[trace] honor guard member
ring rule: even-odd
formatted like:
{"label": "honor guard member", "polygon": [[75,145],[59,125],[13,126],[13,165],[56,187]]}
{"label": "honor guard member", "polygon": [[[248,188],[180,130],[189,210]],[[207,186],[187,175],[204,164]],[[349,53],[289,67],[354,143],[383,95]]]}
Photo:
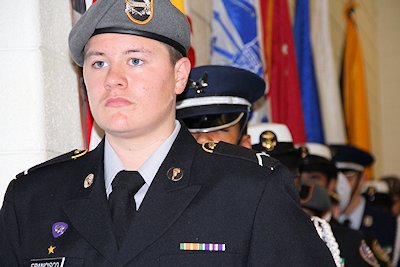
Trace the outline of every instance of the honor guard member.
{"label": "honor guard member", "polygon": [[186,90],[177,99],[177,118],[183,121],[186,126],[198,142],[202,144],[211,141],[223,141],[232,144],[240,145],[247,148],[251,148],[251,144],[250,137],[247,133],[247,125],[252,105],[256,101],[264,96],[266,86],[264,80],[254,73],[244,69],[231,66],[215,65],[207,65],[192,68]]}
{"label": "honor guard member", "polygon": [[293,176],[296,189],[300,192],[301,187],[300,180],[299,166],[301,158],[299,150],[294,145],[292,136],[288,128],[285,124],[275,123],[258,123],[248,127],[248,132],[251,138],[252,148],[257,151],[266,153],[278,160],[290,170]]}
{"label": "honor guard member", "polygon": [[[400,178],[396,176],[388,175],[390,176],[384,176],[379,180],[387,184],[389,192],[390,197],[391,195],[392,202],[391,211],[394,216],[396,216],[397,224],[397,228],[395,229],[400,229]],[[400,266],[400,260],[399,262],[400,254],[400,231],[396,231],[395,243],[392,260],[393,262],[393,266]]]}
{"label": "honor guard member", "polygon": [[236,266],[335,266],[330,253],[318,236],[311,222],[301,209],[295,189],[284,181],[290,180],[290,173],[277,161],[264,156],[260,161],[254,151],[221,142],[199,145],[185,127],[176,120],[176,96],[184,91],[190,71],[190,62],[186,55],[190,45],[190,28],[186,17],[167,0],[97,0],[71,29],[69,41],[71,55],[76,64],[83,67],[83,75],[93,116],[98,125],[105,131],[105,137],[97,148],[87,153],[68,154],[20,174],[8,187],[0,214],[0,266]]}
{"label": "honor guard member", "polygon": [[364,169],[373,164],[374,160],[373,156],[368,152],[351,145],[330,145],[333,155],[333,159],[339,171],[344,174],[349,183],[351,195],[349,203],[340,216],[339,221],[352,228],[363,232],[371,248],[380,262],[384,263],[388,266],[391,266],[390,257],[393,251],[394,241],[396,230],[396,221],[394,216],[369,200],[369,197],[361,194],[366,182],[364,174]]}
{"label": "honor guard member", "polygon": [[[299,148],[301,155],[301,162],[299,167],[301,176],[301,181],[308,182],[313,182],[318,184],[326,189],[331,198],[334,203],[338,202],[338,198],[336,191],[337,174],[337,170],[335,164],[332,160],[332,155],[329,147],[323,144],[317,143],[306,143],[299,146]],[[337,212],[332,210],[333,214],[331,214],[335,217],[339,216],[339,208]]]}
{"label": "honor guard member", "polygon": [[300,195],[300,201],[304,211],[310,215],[321,237],[330,249],[335,259],[340,258],[335,262],[340,262],[340,266],[350,267],[387,266],[385,265],[381,265],[366,242],[361,232],[340,225],[331,221],[329,223],[323,219],[324,214],[329,213],[331,202],[331,198],[326,190],[322,187],[315,183],[302,182],[302,185]]}
{"label": "honor guard member", "polygon": [[370,202],[376,206],[386,211],[391,212],[391,208],[393,204],[393,202],[390,194],[389,189],[388,183],[382,180],[373,180],[371,181],[367,181],[362,191],[363,196],[365,197],[368,202]]}
{"label": "honor guard member", "polygon": [[[348,266],[344,264],[345,259],[341,257],[341,253],[340,250],[341,248],[336,240],[333,232],[331,227],[327,221],[322,217],[325,213],[329,212],[331,205],[331,201],[327,191],[322,187],[315,183],[311,182],[302,182],[301,185],[300,195],[300,199],[301,205],[303,209],[310,217],[313,222],[316,229],[321,239],[325,242],[327,246],[330,250],[337,266],[339,267]],[[363,265],[352,265],[355,266],[365,266]]]}
{"label": "honor guard member", "polygon": [[[325,145],[316,143],[307,143],[300,146],[302,153],[302,160],[300,166],[301,177],[303,185],[300,200],[303,207],[307,209],[309,213],[324,219],[329,223],[340,250],[340,254],[345,266],[380,266],[381,262],[378,260],[377,253],[372,251],[367,241],[362,232],[349,228],[336,221],[340,214],[339,204],[340,196],[336,193],[337,183],[337,169],[333,160],[331,151],[329,147]],[[305,194],[307,186],[303,184],[315,184],[326,191],[326,195],[330,197],[330,204],[327,210],[327,200],[320,196],[325,195],[320,192],[317,194]],[[310,195],[314,197],[313,201],[306,201]]]}

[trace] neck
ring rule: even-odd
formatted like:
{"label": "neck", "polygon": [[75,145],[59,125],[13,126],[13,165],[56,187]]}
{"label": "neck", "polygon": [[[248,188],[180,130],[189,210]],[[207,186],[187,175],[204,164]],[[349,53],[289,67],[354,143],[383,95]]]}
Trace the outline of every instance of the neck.
{"label": "neck", "polygon": [[127,170],[138,170],[140,167],[154,152],[172,133],[176,124],[174,122],[170,127],[161,129],[160,131],[155,131],[145,135],[137,136],[130,138],[123,138],[113,135],[107,135],[108,140],[110,144],[113,148],[116,153],[121,160]]}

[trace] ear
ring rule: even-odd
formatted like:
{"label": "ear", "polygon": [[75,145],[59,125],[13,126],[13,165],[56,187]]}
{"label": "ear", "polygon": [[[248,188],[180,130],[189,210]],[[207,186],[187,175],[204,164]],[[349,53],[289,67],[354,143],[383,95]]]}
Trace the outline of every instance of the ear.
{"label": "ear", "polygon": [[244,134],[241,139],[240,144],[242,146],[246,148],[251,149],[252,147],[251,143],[251,139],[250,135],[246,134]]}
{"label": "ear", "polygon": [[177,95],[181,94],[184,90],[186,86],[187,82],[190,72],[191,68],[191,64],[188,58],[184,57],[179,60],[178,61],[175,65],[175,92]]}

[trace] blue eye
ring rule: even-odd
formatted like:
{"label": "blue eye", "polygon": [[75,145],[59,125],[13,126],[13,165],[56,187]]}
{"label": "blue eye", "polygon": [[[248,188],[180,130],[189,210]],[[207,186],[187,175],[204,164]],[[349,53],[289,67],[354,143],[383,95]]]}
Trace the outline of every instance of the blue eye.
{"label": "blue eye", "polygon": [[109,65],[105,62],[103,61],[97,61],[93,63],[93,66],[96,68],[100,69],[105,67]]}
{"label": "blue eye", "polygon": [[143,63],[144,62],[140,59],[136,58],[131,58],[129,61],[130,64],[136,66],[142,65]]}

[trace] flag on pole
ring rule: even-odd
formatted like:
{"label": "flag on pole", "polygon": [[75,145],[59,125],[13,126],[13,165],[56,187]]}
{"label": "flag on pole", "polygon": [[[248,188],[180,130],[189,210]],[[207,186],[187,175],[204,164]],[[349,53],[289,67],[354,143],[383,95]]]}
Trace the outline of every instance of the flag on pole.
{"label": "flag on pole", "polygon": [[[230,65],[249,70],[264,78],[266,77],[264,74],[263,59],[260,46],[259,34],[259,16],[258,12],[259,8],[259,0],[248,0],[244,1],[228,0],[213,0],[213,16],[211,24],[212,29],[211,46],[211,63],[215,65]],[[268,121],[269,114],[267,104],[264,100],[256,104],[256,109],[251,112],[250,117],[249,124]]]}
{"label": "flag on pole", "polygon": [[[362,49],[360,39],[358,35],[357,26],[353,16],[355,11],[356,6],[356,2],[350,2],[345,5],[346,31],[344,52],[342,66],[342,90],[344,109],[345,124],[346,126],[348,143],[367,151],[371,151],[370,142],[369,119],[368,111],[367,94],[366,82]],[[371,167],[364,172],[367,179],[371,179],[373,175],[373,171]]]}
{"label": "flag on pole", "polygon": [[244,1],[228,0],[213,0],[213,7],[211,53],[211,60],[212,64],[226,65],[230,65],[249,70],[263,77],[263,64],[260,52],[260,43],[258,37],[258,28],[257,30],[258,16],[257,12],[258,6],[258,0],[248,0]]}
{"label": "flag on pole", "polygon": [[365,150],[370,151],[370,143],[369,120],[367,98],[367,94],[366,81],[364,69],[364,63],[360,39],[359,38],[356,23],[353,16],[355,11],[356,6],[354,2],[348,2],[345,7],[346,29],[344,53],[342,71],[342,84],[344,108],[345,119],[347,132],[348,143]]}
{"label": "flag on pole", "polygon": [[303,112],[305,130],[307,142],[320,143],[324,143],[324,138],[323,127],[321,119],[319,100],[318,89],[316,81],[310,35],[310,13],[309,0],[297,0],[296,3],[295,15],[294,32],[295,45],[300,83]]}
{"label": "flag on pole", "polygon": [[[191,35],[193,35],[191,18],[190,17],[187,1],[185,0],[171,0],[171,3],[176,7],[184,14],[185,14],[189,22],[191,30]],[[192,67],[194,67],[196,63],[196,60],[195,51],[192,45],[189,49],[188,53],[188,57],[191,63]],[[192,37],[191,40],[193,40]]]}
{"label": "flag on pole", "polygon": [[334,65],[333,52],[330,33],[329,10],[329,4],[328,0],[319,0],[314,2],[314,9],[311,18],[311,40],[314,59],[315,73],[317,80],[320,108],[322,117],[325,142],[329,144],[342,144],[346,143],[346,138],[342,106],[342,102],[340,94],[340,90],[337,72]]}
{"label": "flag on pole", "polygon": [[271,107],[271,121],[286,124],[291,132],[293,137],[294,143],[302,143],[306,142],[306,138],[304,126],[302,105],[301,101],[300,84],[298,74],[293,36],[287,0],[260,0],[261,11],[263,29],[262,27],[265,53],[267,57],[268,67],[269,92],[267,97]]}

